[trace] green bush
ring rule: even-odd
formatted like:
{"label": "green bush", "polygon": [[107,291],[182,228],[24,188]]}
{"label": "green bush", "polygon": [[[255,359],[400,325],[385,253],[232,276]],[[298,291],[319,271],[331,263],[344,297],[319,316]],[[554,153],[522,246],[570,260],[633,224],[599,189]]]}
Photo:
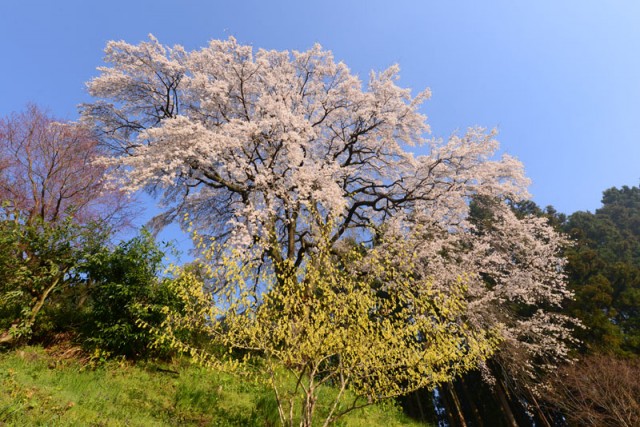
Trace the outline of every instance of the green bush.
{"label": "green bush", "polygon": [[167,348],[153,348],[153,336],[137,324],[141,320],[150,325],[159,325],[163,320],[162,307],[173,304],[171,295],[166,285],[167,280],[160,277],[164,254],[150,234],[144,230],[140,235],[111,249],[106,248],[95,256],[87,265],[85,269],[88,283],[88,293],[90,300],[90,311],[83,332],[85,345],[91,348],[100,350],[114,356],[118,355],[133,359],[145,358],[152,356],[167,356]]}
{"label": "green bush", "polygon": [[106,234],[93,224],[81,225],[73,222],[71,218],[56,224],[48,223],[38,218],[24,218],[18,214],[1,209],[0,218],[0,343],[12,345],[35,337],[40,338],[65,329],[67,320],[56,314],[63,308],[68,312],[78,312],[78,306],[69,307],[70,303],[80,301],[66,298],[77,293],[81,288],[83,279],[79,273],[80,268],[95,249],[100,246]]}

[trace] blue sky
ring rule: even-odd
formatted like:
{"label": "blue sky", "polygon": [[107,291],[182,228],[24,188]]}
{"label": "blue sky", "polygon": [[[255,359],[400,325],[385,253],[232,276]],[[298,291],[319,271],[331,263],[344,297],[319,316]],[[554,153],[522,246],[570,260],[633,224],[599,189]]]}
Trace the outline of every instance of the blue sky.
{"label": "blue sky", "polygon": [[102,51],[107,41],[113,39],[136,43],[152,33],[164,44],[181,44],[191,49],[203,46],[211,39],[232,36],[257,48],[306,50],[317,41],[364,78],[371,69],[379,70],[398,62],[402,68],[400,84],[418,91],[430,86],[434,97],[423,106],[436,137],[474,125],[498,128],[502,150],[521,159],[532,182],[531,191],[537,204],[553,204],[559,211],[594,210],[599,206],[602,190],[612,186],[640,184],[640,1],[545,0],[525,1],[430,0],[420,1],[268,1],[140,0],[97,2],[73,0],[5,0],[0,5],[0,116],[21,109],[30,101],[49,108],[57,117],[77,119],[77,104],[90,100],[83,84],[98,73],[95,68],[102,65]]}

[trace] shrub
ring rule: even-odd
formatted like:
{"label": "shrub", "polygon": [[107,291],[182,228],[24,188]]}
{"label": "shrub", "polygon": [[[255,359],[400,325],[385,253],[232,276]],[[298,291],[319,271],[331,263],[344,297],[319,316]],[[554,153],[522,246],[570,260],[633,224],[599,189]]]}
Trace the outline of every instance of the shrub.
{"label": "shrub", "polygon": [[112,250],[105,248],[87,264],[86,271],[91,308],[84,332],[86,346],[99,349],[112,355],[121,355],[131,359],[166,355],[166,348],[151,348],[153,339],[149,332],[136,324],[141,320],[148,324],[159,325],[164,319],[161,307],[173,304],[166,284],[167,280],[160,277],[164,254],[150,234],[144,230],[139,236],[120,244]]}
{"label": "shrub", "polygon": [[610,355],[595,355],[585,357],[575,364],[566,366],[560,369],[556,377],[551,379],[551,388],[546,396],[548,401],[562,411],[571,423],[584,426],[635,426],[640,425],[640,384],[638,380],[640,376],[640,361],[620,359]]}
{"label": "shrub", "polygon": [[79,225],[70,217],[59,223],[53,224],[37,218],[24,219],[19,213],[11,213],[4,209],[0,215],[0,343],[13,345],[18,342],[27,340],[36,335],[40,337],[65,328],[55,311],[63,307],[67,307],[71,301],[63,301],[67,296],[75,293],[82,280],[79,270],[91,253],[100,243],[106,234],[93,224]]}

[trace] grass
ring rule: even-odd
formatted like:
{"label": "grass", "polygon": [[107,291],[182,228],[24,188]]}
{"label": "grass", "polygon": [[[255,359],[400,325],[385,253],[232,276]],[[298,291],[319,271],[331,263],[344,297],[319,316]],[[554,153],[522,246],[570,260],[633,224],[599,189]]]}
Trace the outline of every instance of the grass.
{"label": "grass", "polygon": [[[15,351],[0,354],[0,425],[23,426],[221,426],[278,426],[279,421],[273,395],[263,385],[182,362],[163,364],[149,362],[134,364],[124,362],[110,361],[93,370],[77,358],[39,347],[26,347]],[[409,419],[392,403],[385,403],[354,411],[339,422],[346,427],[422,425]]]}

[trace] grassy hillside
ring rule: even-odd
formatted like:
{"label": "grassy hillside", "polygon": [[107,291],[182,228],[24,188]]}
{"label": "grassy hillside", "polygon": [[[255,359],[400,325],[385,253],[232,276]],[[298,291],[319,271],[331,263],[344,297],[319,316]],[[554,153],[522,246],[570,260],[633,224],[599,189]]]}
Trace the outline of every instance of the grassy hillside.
{"label": "grassy hillside", "polygon": [[[31,426],[35,425],[126,426],[277,426],[279,422],[272,394],[264,386],[222,373],[204,369],[186,363],[160,364],[147,362],[134,365],[129,363],[108,362],[94,369],[81,362],[72,348],[57,348],[45,350],[39,347],[26,347],[16,351],[0,354],[0,425]],[[345,426],[383,426],[420,425],[406,418],[399,409],[391,404],[382,404],[352,412],[340,422]]]}

